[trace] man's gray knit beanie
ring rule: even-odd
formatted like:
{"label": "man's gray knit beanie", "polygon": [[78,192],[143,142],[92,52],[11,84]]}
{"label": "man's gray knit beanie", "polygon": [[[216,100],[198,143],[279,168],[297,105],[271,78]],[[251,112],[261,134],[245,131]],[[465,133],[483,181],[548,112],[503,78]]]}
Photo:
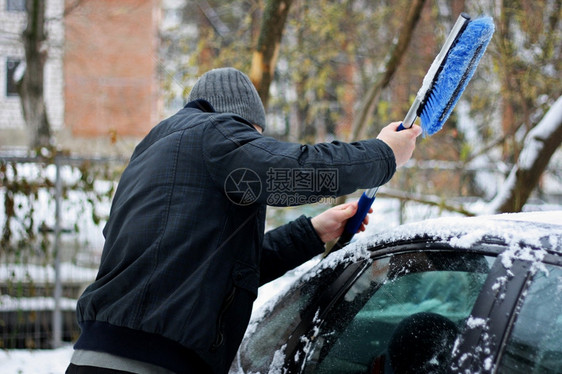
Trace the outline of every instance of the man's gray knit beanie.
{"label": "man's gray knit beanie", "polygon": [[192,101],[198,99],[203,99],[209,102],[218,113],[234,113],[265,130],[266,124],[266,119],[264,107],[256,89],[248,77],[243,73],[236,69],[228,67],[210,70],[204,74],[197,80],[188,97],[188,101]]}

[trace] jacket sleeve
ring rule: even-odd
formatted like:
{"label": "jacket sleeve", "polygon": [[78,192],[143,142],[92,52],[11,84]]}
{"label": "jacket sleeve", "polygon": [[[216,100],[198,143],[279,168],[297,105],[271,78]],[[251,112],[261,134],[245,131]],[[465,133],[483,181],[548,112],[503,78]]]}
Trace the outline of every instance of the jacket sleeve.
{"label": "jacket sleeve", "polygon": [[[359,189],[365,189],[379,186],[389,181],[396,169],[396,162],[391,148],[379,139],[371,139],[350,143],[336,141],[311,145],[283,142],[260,134],[251,126],[234,117],[223,114],[216,116],[206,129],[203,141],[203,151],[209,173],[218,186],[223,186],[231,174],[238,170],[248,171],[259,185],[259,191],[255,190],[257,202],[269,205],[282,206],[300,205],[317,202],[311,199],[330,198],[351,193]],[[289,199],[279,199],[279,197],[289,197]]]}
{"label": "jacket sleeve", "polygon": [[313,227],[310,218],[303,215],[295,220],[265,233],[261,258],[260,269],[260,286],[281,276],[290,270],[298,266],[324,251],[324,244],[319,237]]}

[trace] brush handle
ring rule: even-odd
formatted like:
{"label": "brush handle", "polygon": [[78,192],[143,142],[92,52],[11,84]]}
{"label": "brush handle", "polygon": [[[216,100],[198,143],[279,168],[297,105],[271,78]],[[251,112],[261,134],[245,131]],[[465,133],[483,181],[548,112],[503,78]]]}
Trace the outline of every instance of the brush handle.
{"label": "brush handle", "polygon": [[[332,252],[342,248],[348,244],[357,232],[375,200],[378,187],[375,187],[367,190],[362,194],[358,202],[358,207],[356,212],[347,222],[342,234],[336,243],[332,248]],[[416,117],[415,115],[410,124],[407,124],[406,120],[408,116],[406,118],[398,127],[396,131],[401,131],[411,127]],[[407,127],[403,126],[406,122]]]}
{"label": "brush handle", "polygon": [[415,99],[405,117],[403,121],[397,129],[398,132],[407,128],[411,128],[418,115],[418,112],[423,100],[423,97],[422,97],[418,94]]}
{"label": "brush handle", "polygon": [[[432,88],[434,79],[438,73],[442,63],[446,57],[448,52],[453,45],[458,36],[470,21],[470,17],[465,13],[461,13],[457,19],[443,46],[438,55],[433,62],[428,72],[424,78],[422,86],[418,92],[414,101],[404,119],[397,129],[398,132],[412,127],[414,122],[418,116],[421,108],[428,93]],[[335,245],[332,247],[332,251],[342,248],[349,243],[361,225],[371,206],[375,199],[378,188],[374,188],[368,190],[363,193],[358,203],[358,209],[354,216],[349,219],[342,234]]]}
{"label": "brush handle", "polygon": [[361,196],[358,202],[358,207],[356,212],[353,217],[348,220],[345,226],[344,230],[342,234],[334,246],[332,247],[332,251],[334,251],[342,248],[348,244],[359,229],[362,223],[369,211],[376,197],[376,191],[379,189],[377,188],[365,191]]}

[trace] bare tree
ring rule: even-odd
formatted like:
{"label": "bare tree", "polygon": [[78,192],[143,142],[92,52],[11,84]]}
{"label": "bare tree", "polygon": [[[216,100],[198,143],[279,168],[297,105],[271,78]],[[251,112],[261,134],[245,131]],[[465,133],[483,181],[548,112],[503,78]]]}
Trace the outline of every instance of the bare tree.
{"label": "bare tree", "polygon": [[562,95],[550,109],[543,118],[526,136],[523,148],[520,154],[516,164],[494,200],[491,204],[493,210],[499,212],[519,212],[525,204],[532,192],[536,187],[552,156],[557,149],[562,143]]}
{"label": "bare tree", "polygon": [[256,87],[264,105],[267,108],[269,97],[269,88],[274,76],[275,67],[277,60],[284,27],[291,4],[293,0],[271,0],[267,2],[263,15],[262,23],[257,45],[253,54],[251,68],[249,76]]}
{"label": "bare tree", "polygon": [[26,0],[27,24],[22,36],[25,52],[25,70],[21,78],[17,83],[18,91],[21,100],[22,110],[25,122],[29,129],[29,147],[34,148],[50,145],[51,129],[47,115],[44,97],[44,68],[47,57],[45,22],[45,1],[41,0]]}

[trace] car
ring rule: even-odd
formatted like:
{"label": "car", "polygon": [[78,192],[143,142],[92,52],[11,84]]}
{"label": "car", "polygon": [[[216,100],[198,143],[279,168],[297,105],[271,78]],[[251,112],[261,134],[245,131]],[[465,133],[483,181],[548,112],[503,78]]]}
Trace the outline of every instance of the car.
{"label": "car", "polygon": [[246,334],[231,368],[230,374],[302,373],[342,374],[427,373],[562,373],[562,211],[553,211],[469,217],[444,217],[404,225],[353,242],[343,249],[320,259],[283,292],[254,312]]}

